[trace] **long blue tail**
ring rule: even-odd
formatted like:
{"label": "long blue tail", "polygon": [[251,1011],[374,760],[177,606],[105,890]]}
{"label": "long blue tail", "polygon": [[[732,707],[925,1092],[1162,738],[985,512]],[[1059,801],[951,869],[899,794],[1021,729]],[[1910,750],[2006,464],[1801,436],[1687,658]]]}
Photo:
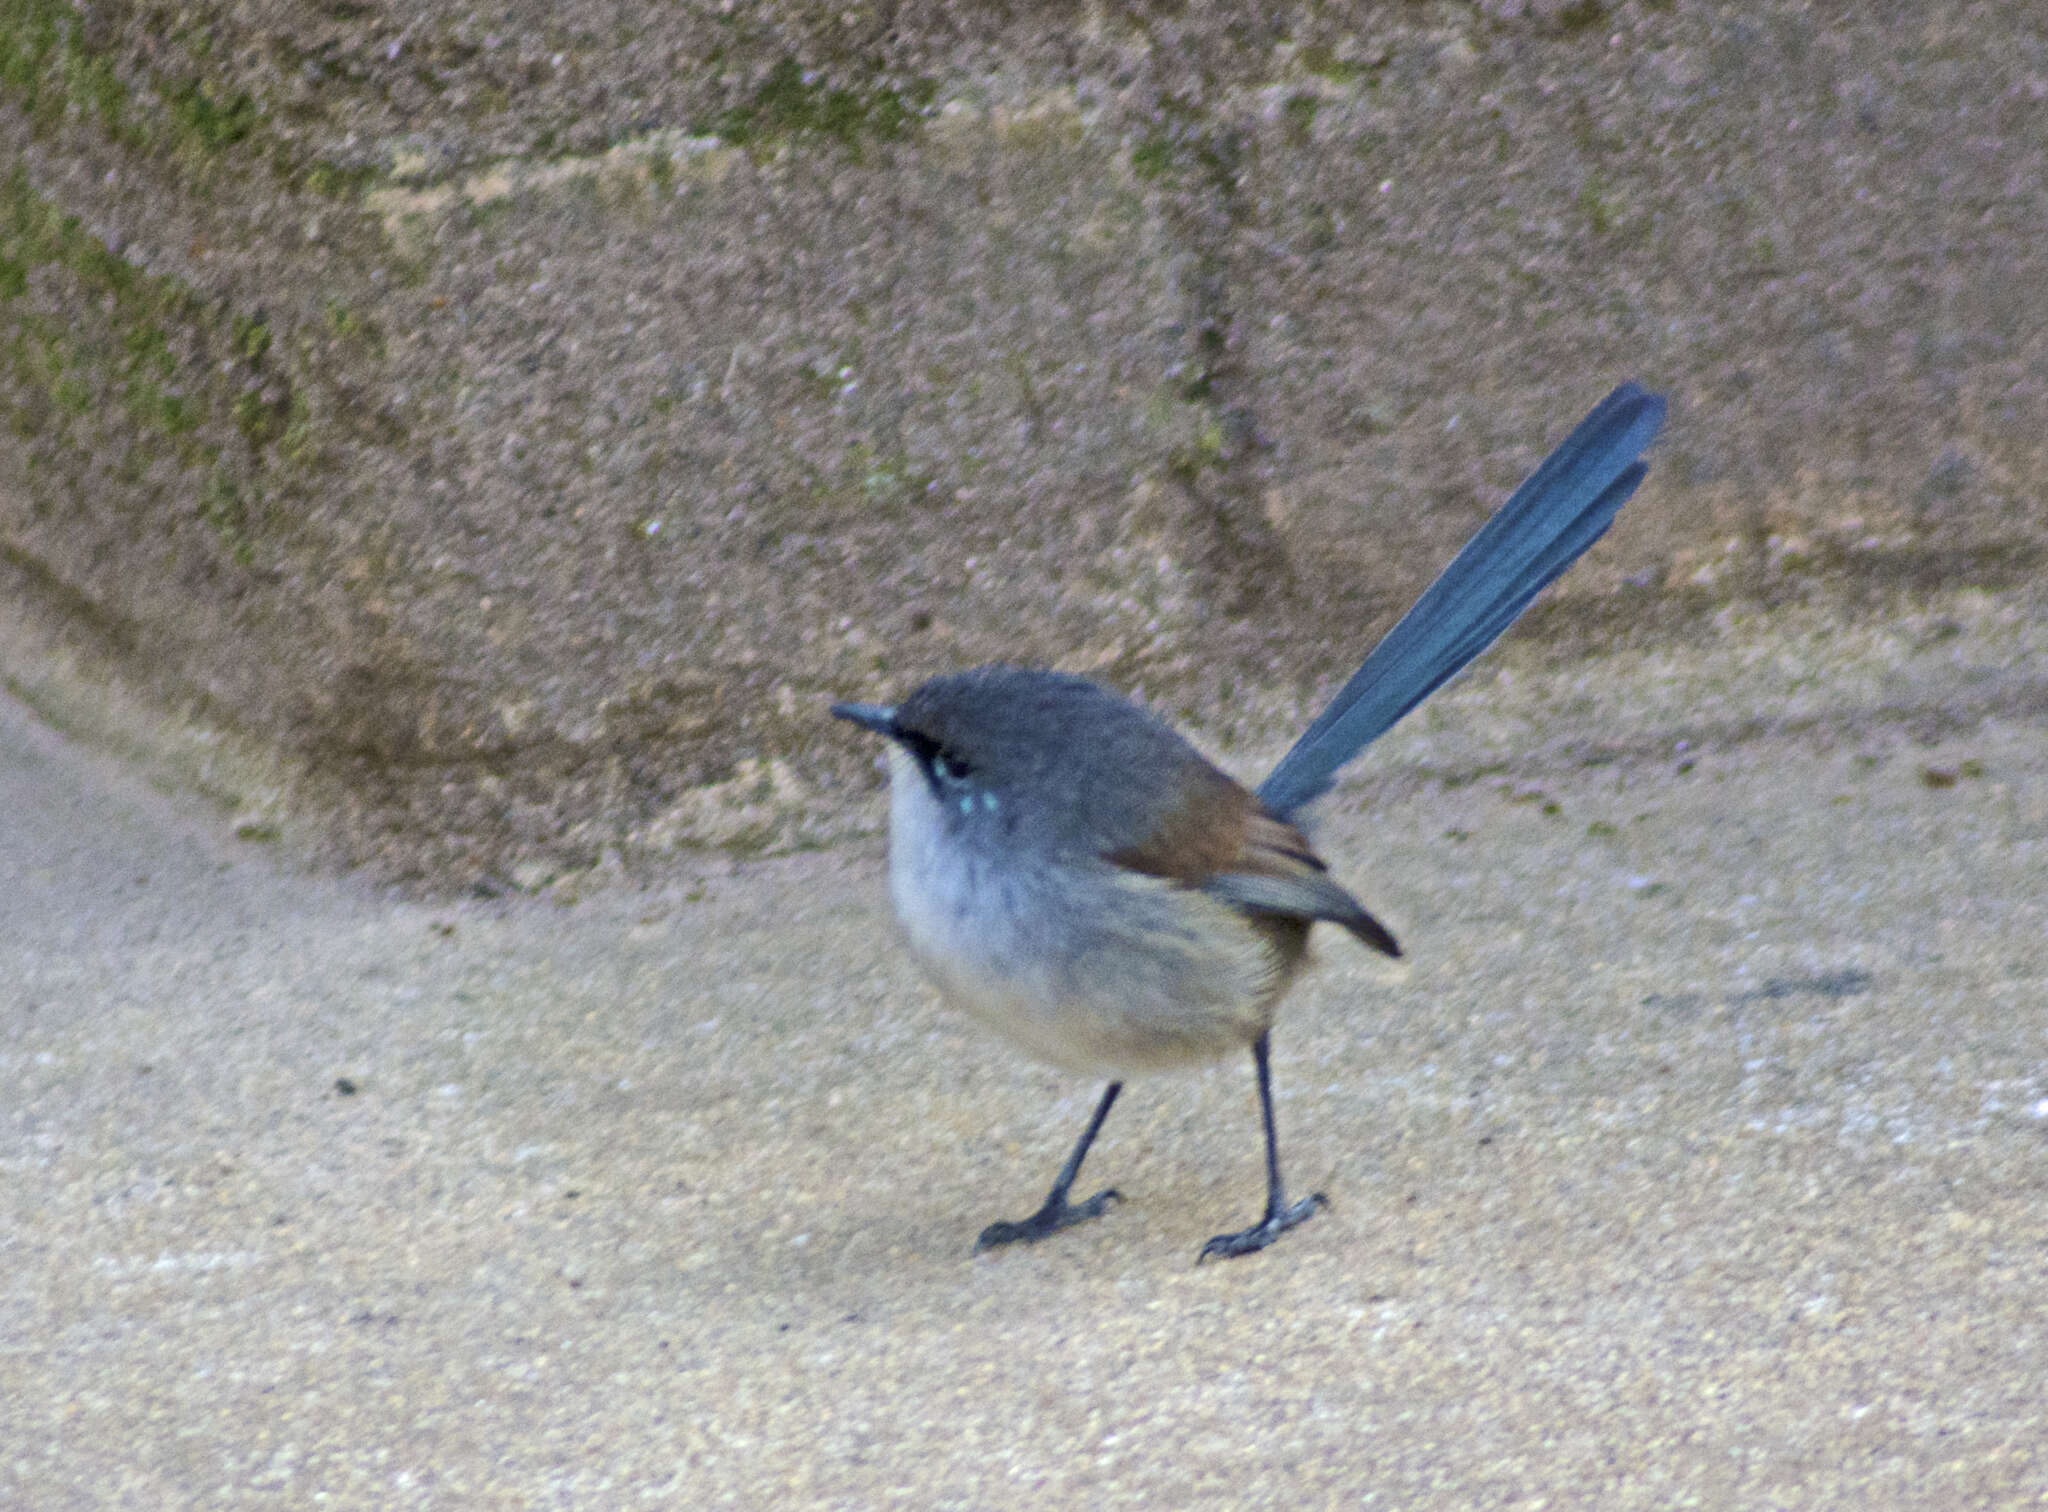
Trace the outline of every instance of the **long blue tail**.
{"label": "long blue tail", "polygon": [[1327,791],[1341,768],[1463,668],[1508,628],[1538,594],[1602,535],[1648,471],[1640,457],[1663,425],[1666,400],[1631,381],[1615,389],[1536,470],[1472,539],[1378,646],[1257,790],[1267,809],[1284,818]]}

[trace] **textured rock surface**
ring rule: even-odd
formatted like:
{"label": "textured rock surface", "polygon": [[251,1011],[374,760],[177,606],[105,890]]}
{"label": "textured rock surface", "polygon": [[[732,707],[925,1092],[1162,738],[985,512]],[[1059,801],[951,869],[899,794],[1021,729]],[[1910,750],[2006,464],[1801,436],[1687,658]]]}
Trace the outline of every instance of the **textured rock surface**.
{"label": "textured rock surface", "polygon": [[1853,616],[1898,613],[1941,581],[2000,587],[2040,569],[2048,472],[2048,225],[2048,45],[2029,6],[1544,5],[1150,8],[471,6],[93,5],[14,0],[0,86],[0,574],[85,656],[285,757],[291,791],[345,858],[441,886],[543,879],[704,843],[769,850],[830,837],[872,780],[866,752],[819,721],[826,694],[885,694],[932,670],[1004,655],[1104,674],[1231,743],[1290,724],[1530,465],[1616,378],[1638,374],[1678,400],[1650,485],[1533,631],[1570,656],[1599,640],[1686,645],[1723,606],[1815,598]]}

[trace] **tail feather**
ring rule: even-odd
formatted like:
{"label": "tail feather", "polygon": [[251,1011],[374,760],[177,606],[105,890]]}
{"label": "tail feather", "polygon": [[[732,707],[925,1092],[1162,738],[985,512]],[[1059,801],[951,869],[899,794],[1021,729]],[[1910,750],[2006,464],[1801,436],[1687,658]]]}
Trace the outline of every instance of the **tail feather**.
{"label": "tail feather", "polygon": [[1474,537],[1371,654],[1260,787],[1259,796],[1271,813],[1285,817],[1327,791],[1343,766],[1485,650],[1562,573],[1605,532],[1648,470],[1638,458],[1662,428],[1665,399],[1630,381],[1616,388],[1535,471]]}
{"label": "tail feather", "polygon": [[[1479,622],[1444,656],[1445,663],[1455,670],[1478,656],[1514,622],[1540,591],[1564,573],[1606,530],[1621,506],[1648,472],[1640,461],[1631,467],[1531,566],[1528,591],[1498,602],[1494,612]],[[1408,705],[1411,709],[1427,696],[1426,692]]]}

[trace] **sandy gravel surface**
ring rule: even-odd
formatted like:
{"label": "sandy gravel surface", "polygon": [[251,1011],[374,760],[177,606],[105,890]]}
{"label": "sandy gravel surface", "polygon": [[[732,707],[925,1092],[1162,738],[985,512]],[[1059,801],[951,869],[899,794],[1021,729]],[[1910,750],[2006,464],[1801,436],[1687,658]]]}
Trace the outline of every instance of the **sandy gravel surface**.
{"label": "sandy gravel surface", "polygon": [[0,705],[0,1503],[19,1507],[769,1506],[2010,1507],[2048,1497],[2048,910],[2048,730],[2039,606],[1971,597],[1868,631],[1739,623],[1695,654],[1562,672],[1512,654],[1403,731],[1327,807],[1320,846],[1412,951],[1395,967],[1332,939],[1284,1015],[1275,1060],[1289,1169],[1333,1207],[1263,1257],[1195,1268],[1201,1240],[1256,1211],[1258,1150],[1248,1067],[1133,1085],[1090,1166],[1129,1198],[1105,1220],[1023,1252],[972,1258],[977,1228],[1034,1204],[1097,1089],[1021,1063],[928,1000],[886,927],[879,842],[741,867],[709,860],[652,888],[430,906],[307,875]]}

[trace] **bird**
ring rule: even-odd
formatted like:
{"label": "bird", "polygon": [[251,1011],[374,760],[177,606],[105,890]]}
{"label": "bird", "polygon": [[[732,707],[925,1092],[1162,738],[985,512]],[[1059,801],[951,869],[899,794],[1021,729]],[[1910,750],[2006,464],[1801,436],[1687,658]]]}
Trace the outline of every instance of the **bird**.
{"label": "bird", "polygon": [[1035,1213],[982,1228],[975,1251],[1035,1241],[1102,1214],[1121,1197],[1114,1187],[1072,1200],[1081,1166],[1130,1075],[1252,1053],[1264,1138],[1267,1205],[1255,1224],[1208,1239],[1196,1262],[1257,1253],[1328,1205],[1320,1191],[1291,1202],[1283,1182],[1273,1106],[1269,1043],[1276,1010],[1304,961],[1312,925],[1327,921],[1387,957],[1402,954],[1394,936],[1334,877],[1303,831],[1300,817],[1351,760],[1479,655],[1606,530],[1648,471],[1642,456],[1662,427],[1667,401],[1633,380],[1613,389],[1506,501],[1379,643],[1262,783],[1247,789],[1154,714],[1094,681],[1058,671],[994,664],[930,678],[894,704],[835,702],[831,714],[886,738],[890,789],[889,876],[894,908],[912,955],[944,999],[1042,1061],[1108,1081],[1084,1130]]}

